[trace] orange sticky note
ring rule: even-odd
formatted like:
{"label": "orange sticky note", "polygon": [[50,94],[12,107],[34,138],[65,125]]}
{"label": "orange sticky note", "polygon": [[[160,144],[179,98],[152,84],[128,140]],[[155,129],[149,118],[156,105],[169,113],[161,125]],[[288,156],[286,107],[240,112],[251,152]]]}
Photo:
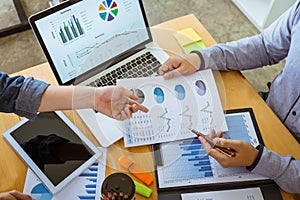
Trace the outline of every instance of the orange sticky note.
{"label": "orange sticky note", "polygon": [[141,167],[136,164],[126,156],[121,156],[119,159],[119,163],[122,167],[126,169],[131,173],[137,178],[147,185],[149,185],[148,186],[152,184],[153,180],[152,176],[148,173],[145,172]]}

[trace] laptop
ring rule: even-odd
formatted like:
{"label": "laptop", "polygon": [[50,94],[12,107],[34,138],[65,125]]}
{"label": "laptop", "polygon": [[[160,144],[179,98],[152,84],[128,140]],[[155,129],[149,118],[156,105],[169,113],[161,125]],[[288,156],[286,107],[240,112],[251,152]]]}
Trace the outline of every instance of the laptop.
{"label": "laptop", "polygon": [[[142,2],[142,0],[70,0],[31,16],[29,22],[36,37],[60,85],[86,85],[95,87],[99,87],[109,85],[115,85],[117,79],[150,76],[155,76],[157,71],[161,64],[167,60],[168,56],[152,39]],[[114,120],[99,113],[91,109],[81,109],[76,111],[102,146],[106,147],[123,137],[120,121]]]}

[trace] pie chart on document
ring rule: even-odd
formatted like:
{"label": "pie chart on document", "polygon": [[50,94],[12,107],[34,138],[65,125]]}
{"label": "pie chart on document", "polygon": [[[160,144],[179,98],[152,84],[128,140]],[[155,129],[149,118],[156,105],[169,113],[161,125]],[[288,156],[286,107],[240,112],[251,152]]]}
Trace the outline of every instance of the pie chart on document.
{"label": "pie chart on document", "polygon": [[198,80],[195,82],[197,94],[201,96],[204,96],[206,93],[207,88],[206,87],[205,83],[201,80]]}
{"label": "pie chart on document", "polygon": [[53,196],[46,188],[42,183],[37,184],[34,188],[33,186],[33,188],[30,195],[31,195],[32,198],[36,200],[52,200]]}
{"label": "pie chart on document", "polygon": [[164,92],[163,91],[160,87],[156,87],[154,90],[154,96],[156,103],[160,104],[164,102],[165,98]]}

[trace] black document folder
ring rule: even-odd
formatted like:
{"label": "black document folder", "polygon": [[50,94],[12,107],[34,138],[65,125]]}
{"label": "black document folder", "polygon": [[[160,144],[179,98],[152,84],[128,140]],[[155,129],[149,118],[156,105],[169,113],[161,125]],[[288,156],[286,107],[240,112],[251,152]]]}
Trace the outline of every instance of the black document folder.
{"label": "black document folder", "polygon": [[[200,142],[197,137],[194,138],[166,143],[156,144],[153,145],[153,152],[156,172],[158,196],[159,200],[182,200],[182,194],[201,193],[216,191],[220,192],[225,191],[229,192],[234,191],[243,191],[250,188],[258,191],[264,200],[282,200],[279,188],[273,181],[267,178],[250,172],[243,167],[223,168],[212,158],[207,155]],[[255,146],[263,143],[257,123],[252,108],[230,110],[226,111],[225,116],[226,122],[229,130],[224,132],[223,137],[231,139],[244,140]],[[250,195],[245,199],[254,200],[257,199]]]}

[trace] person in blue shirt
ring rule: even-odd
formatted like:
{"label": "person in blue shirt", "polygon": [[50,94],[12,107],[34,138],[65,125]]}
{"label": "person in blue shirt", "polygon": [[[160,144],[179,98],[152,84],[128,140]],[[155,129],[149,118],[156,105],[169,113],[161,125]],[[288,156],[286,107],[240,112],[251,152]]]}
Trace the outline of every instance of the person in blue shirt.
{"label": "person in blue shirt", "polygon": [[[34,120],[38,112],[44,112],[58,110],[64,110],[90,108],[94,109],[99,112],[117,120],[124,120],[133,116],[131,115],[137,111],[148,112],[148,109],[137,102],[138,98],[134,93],[120,86],[111,86],[95,88],[84,86],[53,86],[42,81],[33,79],[32,77],[26,78],[22,76],[9,77],[6,73],[0,71],[0,112],[12,113]],[[30,196],[14,190],[12,191],[0,193],[0,200],[32,200]]]}
{"label": "person in blue shirt", "polygon": [[38,111],[41,112],[59,110],[77,109],[88,108],[92,108],[101,113],[118,120],[123,120],[132,116],[132,113],[136,112],[139,110],[147,112],[147,108],[143,106],[136,101],[138,98],[133,92],[119,86],[110,86],[97,88],[84,86],[53,86],[41,81],[33,79],[32,77],[26,78],[22,76],[9,77],[6,73],[0,71],[0,112],[12,112],[16,114],[32,120],[36,117]]}
{"label": "person in blue shirt", "polygon": [[[167,79],[180,75],[190,74],[202,69],[231,70],[246,70],[275,64],[283,59],[287,59],[283,70],[272,82],[266,102],[269,106],[293,135],[300,143],[300,36],[300,1],[297,0],[294,5],[271,25],[258,35],[230,42],[226,44],[218,44],[208,48],[194,51],[189,54],[180,56],[174,56],[168,59],[159,69],[159,74],[163,76]],[[251,171],[273,179],[283,190],[292,193],[300,193],[300,160],[296,160],[290,156],[282,156],[261,146],[256,149],[246,142],[215,138],[217,144],[222,147],[229,147],[237,150],[237,156],[233,158],[229,158],[207,145],[204,139],[200,137],[200,139],[209,154],[217,160],[223,167],[246,166]],[[270,134],[277,134],[275,130]]]}

